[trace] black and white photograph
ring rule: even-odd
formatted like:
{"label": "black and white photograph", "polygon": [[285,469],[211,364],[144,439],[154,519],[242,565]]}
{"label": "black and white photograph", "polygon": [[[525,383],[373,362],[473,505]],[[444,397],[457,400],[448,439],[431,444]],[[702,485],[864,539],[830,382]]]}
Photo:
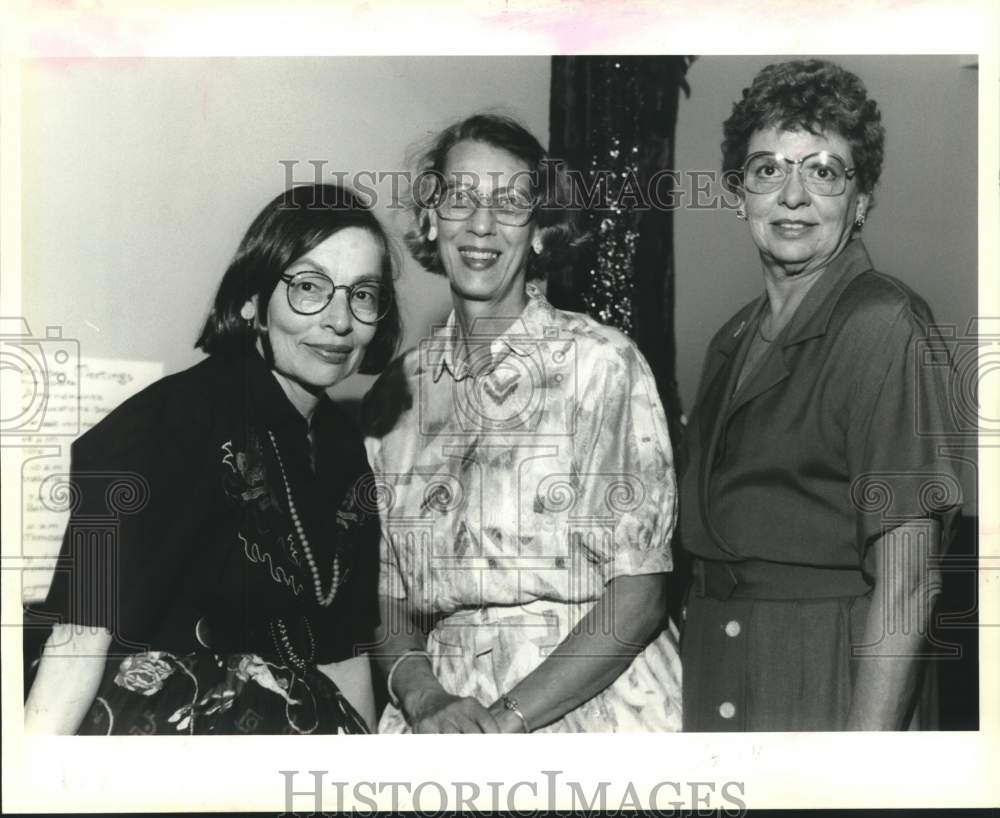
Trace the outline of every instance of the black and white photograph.
{"label": "black and white photograph", "polygon": [[[1000,325],[994,294],[997,244],[997,35],[953,34],[928,47],[933,4],[872,16],[908,24],[912,48],[878,49],[869,30],[836,46],[805,24],[801,39],[747,29],[748,9],[714,11],[726,38],[671,36],[658,48],[626,26],[659,19],[640,3],[598,37],[604,6],[578,28],[557,23],[557,9],[499,6],[468,29],[514,32],[510,47],[478,56],[440,6],[413,26],[441,43],[372,45],[389,8],[280,16],[249,8],[250,42],[225,48],[226,14],[142,16],[98,4],[47,3],[20,19],[3,53],[2,205],[3,697],[6,807],[13,811],[384,810],[642,809],[657,814],[759,807],[991,807],[1000,796],[988,773],[997,754],[996,536],[987,502],[998,405],[989,383]],[[321,20],[359,32],[356,40],[317,46]],[[972,2],[955,19],[997,21]],[[201,19],[205,28],[185,46],[183,22]],[[865,28],[853,5],[848,31]]]}

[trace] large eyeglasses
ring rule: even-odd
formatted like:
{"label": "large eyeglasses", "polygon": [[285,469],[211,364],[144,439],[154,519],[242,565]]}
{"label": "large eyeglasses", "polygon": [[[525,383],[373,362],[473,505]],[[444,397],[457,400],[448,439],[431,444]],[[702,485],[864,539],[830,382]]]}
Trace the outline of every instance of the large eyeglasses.
{"label": "large eyeglasses", "polygon": [[846,167],[843,159],[835,154],[825,151],[810,154],[798,160],[792,160],[779,153],[769,152],[756,152],[746,158],[743,168],[743,185],[747,192],[758,194],[772,193],[783,188],[794,167],[798,166],[802,185],[811,193],[821,196],[838,196],[845,192],[848,180],[855,175],[856,169]]}
{"label": "large eyeglasses", "polygon": [[294,275],[285,274],[280,277],[287,285],[287,301],[292,310],[299,314],[310,315],[322,312],[332,300],[337,290],[343,289],[347,291],[349,309],[354,318],[364,324],[373,324],[385,317],[389,310],[391,301],[391,294],[381,283],[373,281],[360,282],[350,285],[335,285],[329,277],[322,273],[314,271],[304,271]]}
{"label": "large eyeglasses", "polygon": [[536,205],[532,198],[514,189],[496,191],[491,197],[484,197],[471,188],[446,188],[438,199],[435,208],[439,218],[451,221],[466,221],[481,207],[488,207],[498,223],[508,226],[524,226],[532,219]]}

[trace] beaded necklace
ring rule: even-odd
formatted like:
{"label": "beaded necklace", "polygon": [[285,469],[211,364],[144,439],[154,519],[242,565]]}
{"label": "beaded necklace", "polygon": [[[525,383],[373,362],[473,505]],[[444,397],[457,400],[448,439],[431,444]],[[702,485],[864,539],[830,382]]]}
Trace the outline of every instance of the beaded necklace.
{"label": "beaded necklace", "polygon": [[284,621],[280,618],[269,623],[269,631],[278,656],[282,656],[301,672],[306,672],[307,664],[312,662],[315,657],[315,643],[308,617],[303,617],[306,635],[309,643],[309,654],[305,657],[301,657],[293,647]]}
{"label": "beaded necklace", "polygon": [[340,582],[340,566],[338,557],[335,553],[332,563],[332,572],[330,590],[325,594],[323,593],[319,571],[313,555],[301,520],[296,507],[282,458],[274,433],[268,430],[268,436],[275,454],[283,482],[290,515],[302,550],[305,556],[312,576],[315,595],[318,602],[322,607],[329,607],[335,598]]}

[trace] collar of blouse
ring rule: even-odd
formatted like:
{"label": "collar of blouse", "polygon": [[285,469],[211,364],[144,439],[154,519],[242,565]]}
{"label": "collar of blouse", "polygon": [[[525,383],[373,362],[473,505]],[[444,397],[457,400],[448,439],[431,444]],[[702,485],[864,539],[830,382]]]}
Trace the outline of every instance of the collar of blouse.
{"label": "collar of blouse", "polygon": [[[435,383],[447,372],[456,382],[472,376],[489,375],[510,353],[526,358],[534,352],[536,340],[544,337],[544,328],[554,323],[553,308],[536,285],[531,282],[524,287],[529,299],[520,316],[501,330],[494,330],[490,319],[477,319],[469,336],[480,341],[471,349],[462,343],[455,313],[452,311],[445,325],[436,331],[427,349],[427,360]],[[481,351],[487,341],[491,360],[484,362]]]}

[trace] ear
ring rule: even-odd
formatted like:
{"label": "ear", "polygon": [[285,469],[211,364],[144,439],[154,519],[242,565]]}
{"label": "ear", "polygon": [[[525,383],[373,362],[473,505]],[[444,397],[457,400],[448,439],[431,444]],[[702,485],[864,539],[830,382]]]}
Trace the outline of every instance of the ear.
{"label": "ear", "polygon": [[531,242],[532,248],[536,254],[540,255],[544,248],[544,232],[542,228],[535,224],[532,231],[532,237]]}
{"label": "ear", "polygon": [[256,327],[263,326],[265,322],[261,321],[259,316],[257,307],[258,303],[258,296],[254,295],[244,303],[240,311],[240,316],[246,321]]}
{"label": "ear", "polygon": [[866,215],[871,202],[871,196],[867,193],[861,193],[856,197],[855,212],[855,220],[860,219],[863,221]]}

